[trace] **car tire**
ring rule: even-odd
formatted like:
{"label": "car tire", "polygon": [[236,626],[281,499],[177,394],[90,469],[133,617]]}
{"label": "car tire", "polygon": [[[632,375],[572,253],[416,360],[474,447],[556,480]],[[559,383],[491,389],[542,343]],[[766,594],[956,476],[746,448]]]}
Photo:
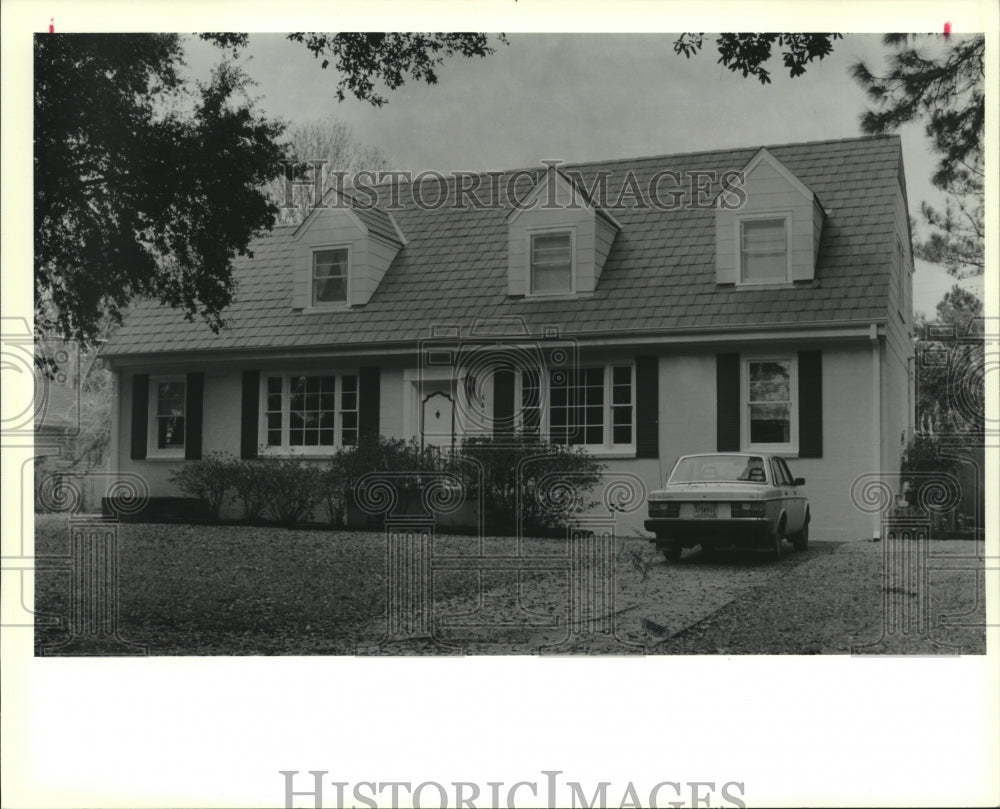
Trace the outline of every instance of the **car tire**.
{"label": "car tire", "polygon": [[670,562],[676,562],[680,561],[683,549],[680,545],[669,545],[667,546],[661,546],[661,550],[666,560]]}
{"label": "car tire", "polygon": [[707,560],[714,558],[716,554],[716,550],[715,546],[708,544],[701,544],[701,557]]}
{"label": "car tire", "polygon": [[783,544],[785,529],[785,524],[783,519],[776,530],[772,539],[773,545],[770,552],[770,556],[774,561],[778,561],[781,559],[783,552]]}
{"label": "car tire", "polygon": [[809,524],[808,517],[800,532],[799,532],[791,538],[793,546],[796,551],[803,551],[807,550],[809,542]]}

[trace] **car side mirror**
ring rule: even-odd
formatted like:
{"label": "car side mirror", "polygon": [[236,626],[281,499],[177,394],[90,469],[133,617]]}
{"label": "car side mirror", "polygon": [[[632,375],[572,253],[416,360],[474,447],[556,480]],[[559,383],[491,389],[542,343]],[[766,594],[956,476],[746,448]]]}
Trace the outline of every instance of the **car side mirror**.
{"label": "car side mirror", "polygon": [[806,482],[804,478],[799,477],[794,479],[793,485],[797,486],[801,486],[805,485]]}

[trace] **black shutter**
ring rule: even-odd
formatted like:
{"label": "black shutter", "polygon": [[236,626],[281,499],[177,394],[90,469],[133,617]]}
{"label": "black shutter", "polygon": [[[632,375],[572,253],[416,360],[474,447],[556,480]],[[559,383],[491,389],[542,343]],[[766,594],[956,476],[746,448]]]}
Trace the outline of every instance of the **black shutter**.
{"label": "black shutter", "polygon": [[798,356],[799,458],[821,458],[823,450],[822,425],[822,353],[818,351],[799,351]]}
{"label": "black shutter", "polygon": [[130,458],[137,460],[145,459],[147,454],[147,441],[149,394],[149,376],[145,374],[134,374],[132,381],[131,443]]}
{"label": "black shutter", "polygon": [[243,371],[241,413],[241,459],[252,459],[257,457],[258,448],[259,409],[260,387],[260,371]]}
{"label": "black shutter", "polygon": [[497,368],[493,374],[493,431],[494,437],[513,434],[515,407],[515,380],[514,371],[509,368]]}
{"label": "black shutter", "polygon": [[636,419],[636,458],[659,458],[659,441],[658,418],[659,413],[658,394],[658,368],[659,358],[655,356],[639,356],[635,360]]}
{"label": "black shutter", "polygon": [[185,434],[185,460],[200,460],[202,456],[203,391],[204,379],[204,373],[188,373],[186,377]]}
{"label": "black shutter", "polygon": [[717,354],[717,452],[740,451],[740,354]]}
{"label": "black shutter", "polygon": [[380,368],[376,366],[368,366],[359,368],[359,380],[358,384],[359,396],[358,406],[359,410],[358,418],[359,426],[359,442],[363,440],[377,440],[380,433]]}

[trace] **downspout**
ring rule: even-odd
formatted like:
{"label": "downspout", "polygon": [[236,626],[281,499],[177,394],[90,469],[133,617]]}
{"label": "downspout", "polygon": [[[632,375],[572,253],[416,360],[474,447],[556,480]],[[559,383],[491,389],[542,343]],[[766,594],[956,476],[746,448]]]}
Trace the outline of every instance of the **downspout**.
{"label": "downspout", "polygon": [[108,456],[109,485],[117,479],[120,467],[119,451],[120,443],[119,433],[121,421],[120,417],[121,401],[121,372],[112,365],[111,369],[112,375],[112,400],[110,434]]}
{"label": "downspout", "polygon": [[[873,457],[873,470],[881,476],[883,471],[882,462],[881,398],[881,366],[880,347],[877,324],[871,323],[869,330],[869,339],[872,351],[871,355],[872,361],[871,365],[873,406],[873,432],[872,436],[874,452]],[[881,535],[881,525],[882,515],[878,513],[873,515],[872,538],[877,540]]]}

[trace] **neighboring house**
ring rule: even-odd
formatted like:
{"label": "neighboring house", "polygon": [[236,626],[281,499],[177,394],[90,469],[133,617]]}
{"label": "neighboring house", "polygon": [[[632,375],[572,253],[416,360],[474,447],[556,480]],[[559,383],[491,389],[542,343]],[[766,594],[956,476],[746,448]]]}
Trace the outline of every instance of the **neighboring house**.
{"label": "neighboring house", "polygon": [[[167,479],[170,468],[214,450],[250,457],[291,454],[321,456],[369,431],[450,447],[465,434],[534,429],[554,440],[587,447],[615,470],[636,473],[651,489],[664,479],[678,455],[701,451],[762,449],[784,453],[795,475],[807,478],[814,537],[857,539],[877,534],[877,518],[851,504],[851,485],[862,473],[895,472],[912,422],[911,243],[900,140],[889,136],[651,157],[484,176],[480,199],[489,199],[488,187],[516,188],[525,210],[505,205],[455,206],[456,183],[475,184],[473,175],[449,179],[443,205],[441,181],[397,186],[398,198],[365,209],[361,195],[336,207],[316,209],[301,226],[278,228],[238,264],[236,300],[224,314],[229,327],[217,334],[163,306],[140,303],[104,351],[116,377],[119,397],[111,456],[119,471],[142,474],[155,497],[176,496]],[[642,512],[620,516],[620,533],[641,526]],[[658,190],[660,205],[650,205],[649,189]]]}

